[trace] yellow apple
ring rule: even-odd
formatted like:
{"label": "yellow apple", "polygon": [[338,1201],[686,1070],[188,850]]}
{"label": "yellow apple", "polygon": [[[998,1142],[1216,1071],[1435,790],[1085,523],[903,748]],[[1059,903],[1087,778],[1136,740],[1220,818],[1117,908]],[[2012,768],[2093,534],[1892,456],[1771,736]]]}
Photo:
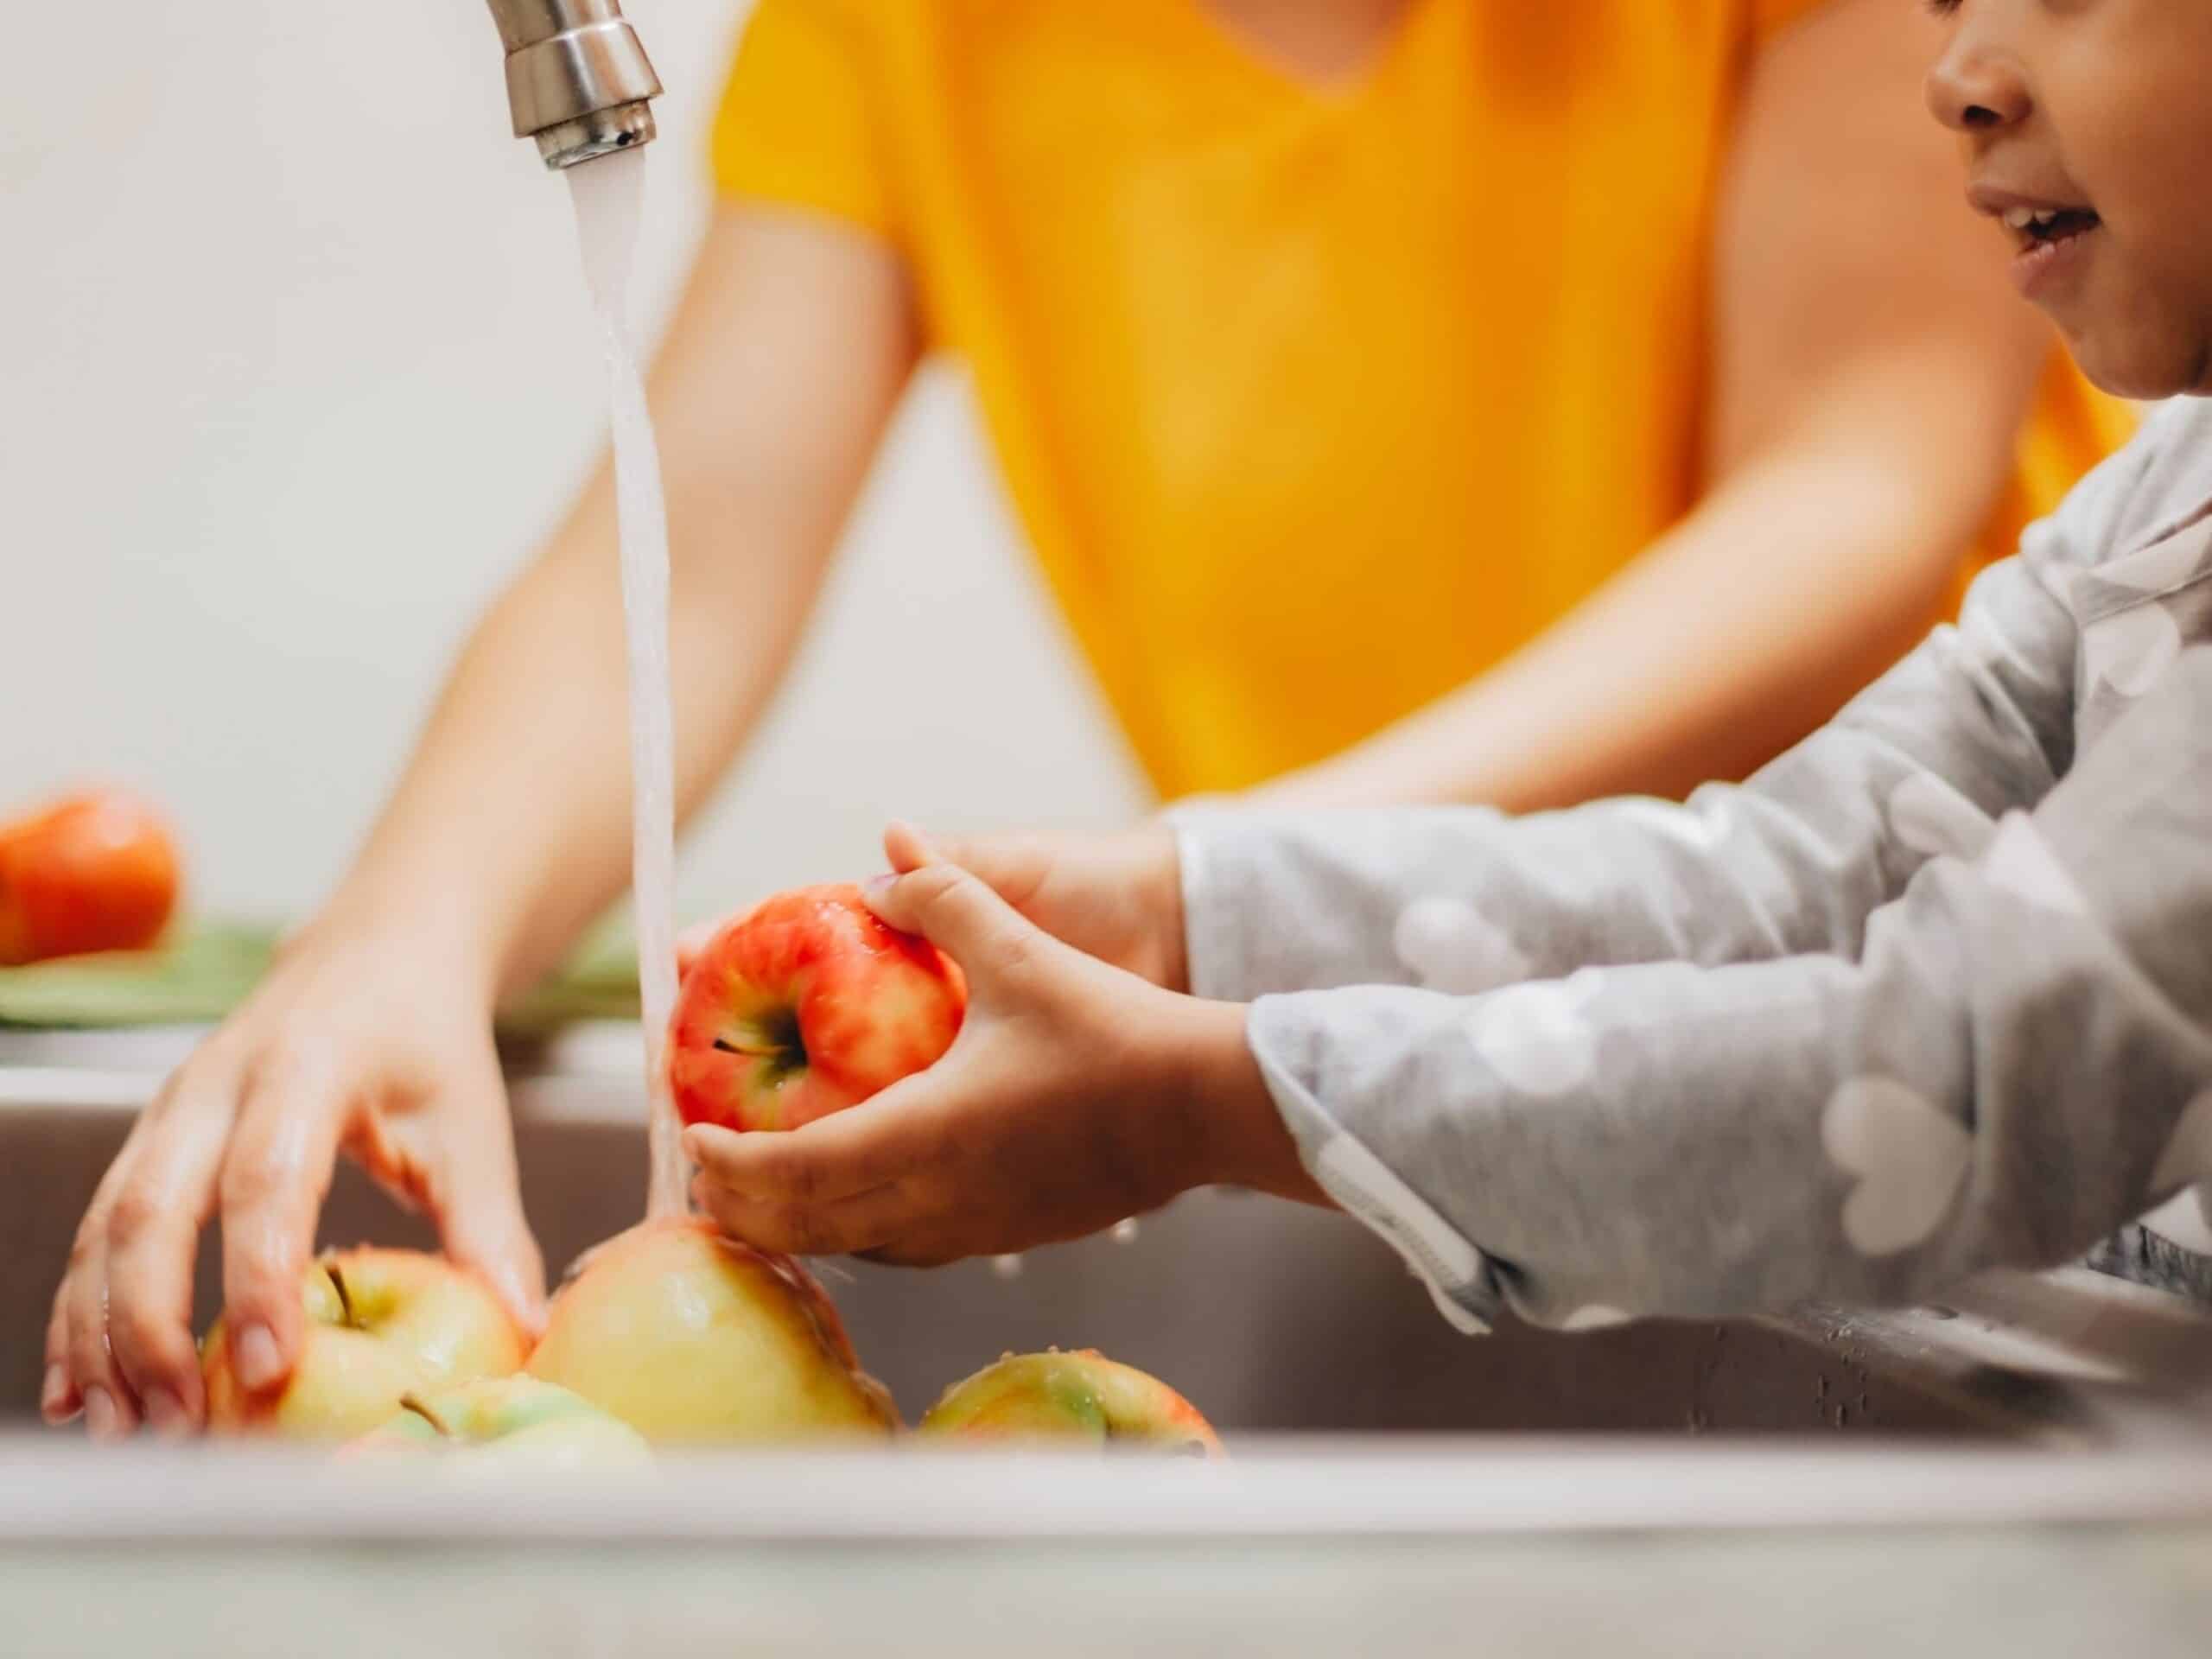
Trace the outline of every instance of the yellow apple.
{"label": "yellow apple", "polygon": [[298,1362],[287,1382],[266,1395],[251,1395],[234,1376],[226,1322],[219,1318],[201,1345],[209,1428],[215,1433],[263,1432],[297,1439],[346,1440],[376,1427],[391,1419],[404,1395],[518,1370],[527,1353],[525,1339],[501,1304],[474,1275],[439,1257],[417,1252],[364,1247],[321,1255],[303,1275],[302,1291],[307,1321]]}
{"label": "yellow apple", "polygon": [[553,1302],[546,1332],[528,1362],[529,1373],[566,1387],[657,1442],[785,1440],[888,1433],[899,1424],[889,1395],[861,1369],[834,1306],[804,1268],[788,1258],[766,1255],[726,1238],[703,1221],[651,1222],[598,1246]]}
{"label": "yellow apple", "polygon": [[918,1433],[932,1438],[982,1440],[1076,1441],[1126,1446],[1208,1458],[1224,1455],[1211,1424],[1187,1400],[1155,1377],[1091,1351],[1053,1351],[1007,1356],[949,1389],[918,1425]]}
{"label": "yellow apple", "polygon": [[652,1463],[652,1452],[642,1435],[567,1389],[526,1375],[481,1378],[428,1396],[410,1393],[403,1396],[401,1411],[386,1424],[346,1446],[339,1455],[349,1461],[432,1462],[443,1471],[466,1475],[559,1470],[633,1468]]}

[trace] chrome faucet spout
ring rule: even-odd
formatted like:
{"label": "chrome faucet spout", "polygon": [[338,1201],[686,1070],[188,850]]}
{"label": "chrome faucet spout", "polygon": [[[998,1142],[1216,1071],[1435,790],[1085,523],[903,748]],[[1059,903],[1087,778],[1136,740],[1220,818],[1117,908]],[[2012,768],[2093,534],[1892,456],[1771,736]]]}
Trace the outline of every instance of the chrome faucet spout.
{"label": "chrome faucet spout", "polygon": [[534,139],[548,168],[558,169],[652,141],[658,132],[650,102],[664,90],[635,31],[623,15],[618,0],[488,0],[506,53],[505,77],[514,134]]}

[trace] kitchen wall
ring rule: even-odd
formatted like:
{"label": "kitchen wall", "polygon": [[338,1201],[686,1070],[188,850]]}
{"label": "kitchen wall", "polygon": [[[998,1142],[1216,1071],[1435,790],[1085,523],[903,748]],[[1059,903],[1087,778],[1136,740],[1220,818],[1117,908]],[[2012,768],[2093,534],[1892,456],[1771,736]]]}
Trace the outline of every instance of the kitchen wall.
{"label": "kitchen wall", "polygon": [[[11,15],[0,80],[0,811],[77,779],[108,778],[143,788],[173,809],[188,841],[196,902],[208,912],[297,916],[332,880],[400,763],[447,661],[479,609],[563,512],[603,439],[602,385],[563,188],[506,130],[497,40],[480,0],[397,0],[372,9],[233,0],[221,5],[39,5]],[[935,370],[919,385],[859,515],[795,680],[685,854],[681,908],[696,915],[795,882],[870,868],[880,821],[893,810],[947,826],[1110,823],[1142,806],[1142,788],[1024,562],[957,373]],[[664,315],[707,207],[702,137],[743,7],[737,0],[630,0],[666,84],[640,284],[650,323]]]}

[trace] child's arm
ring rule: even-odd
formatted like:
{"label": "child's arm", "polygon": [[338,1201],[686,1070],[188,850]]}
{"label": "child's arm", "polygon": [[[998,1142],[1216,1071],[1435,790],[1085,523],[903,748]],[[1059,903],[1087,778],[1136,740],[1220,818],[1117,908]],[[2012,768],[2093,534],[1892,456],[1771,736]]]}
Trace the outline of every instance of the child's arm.
{"label": "child's arm", "polygon": [[[1349,984],[1400,984],[1466,994],[1603,963],[1680,960],[1712,963],[1858,949],[1867,918],[1938,851],[1973,851],[1993,833],[1996,814],[2039,800],[2070,754],[2075,624],[2050,589],[2072,563],[2059,550],[2097,545],[2096,501],[2118,493],[2083,486],[2082,505],[2031,533],[2035,552],[1998,568],[1976,586],[1960,630],[1942,629],[1827,727],[1743,786],[1709,786],[1684,806],[1642,798],[1514,819],[1466,807],[1325,811],[1249,809],[1233,800],[1183,807],[1160,822],[1109,836],[1002,836],[937,842],[939,856],[975,874],[1030,922],[1083,950],[1167,988],[1225,1001]],[[914,832],[894,824],[885,843],[894,870],[922,861]]]}
{"label": "child's arm", "polygon": [[1082,1236],[1165,1203],[1192,1185],[1226,1180],[1288,1198],[1329,1202],[1306,1173],[1246,1039],[1247,1009],[1170,993],[1043,932],[982,878],[909,835],[899,859],[906,873],[872,883],[868,901],[892,925],[930,938],[963,966],[969,988],[968,1013],[952,1048],[936,1065],[854,1107],[782,1133],[742,1133],[703,1125],[686,1132],[685,1147],[701,1166],[700,1202],[731,1234],[762,1248],[803,1254],[862,1253],[913,1265],[1017,1249]]}
{"label": "child's arm", "polygon": [[[1995,567],[1974,586],[1961,626],[1938,631],[1827,726],[1742,785],[1708,785],[1683,805],[1632,798],[1513,819],[1474,808],[1294,813],[1198,807],[1178,814],[1188,987],[1201,996],[1232,999],[1355,983],[1405,984],[1465,994],[1593,965],[1680,960],[1707,965],[1815,952],[1858,953],[1869,916],[1897,896],[1932,855],[1977,850],[2003,812],[2039,801],[2071,757],[2075,623],[2050,589],[2045,561],[2025,556]],[[2063,519],[2038,528],[2040,536],[2068,543]]]}
{"label": "child's arm", "polygon": [[1246,1009],[1168,994],[1045,936],[970,874],[925,857],[874,899],[889,920],[933,937],[969,971],[970,1020],[944,1061],[862,1105],[784,1135],[691,1131],[706,1205],[730,1230],[764,1246],[931,1262],[1076,1236],[1205,1181],[1234,1180],[1296,1198],[1327,1193],[1390,1237],[1427,1276],[1448,1314],[1473,1328],[1509,1301],[1529,1316],[1580,1329],[1635,1313],[1720,1314],[1821,1300],[1910,1300],[1985,1266],[2058,1262],[2212,1170],[2212,649],[2190,652],[2032,814],[2009,815],[1979,858],[1936,857],[1870,924],[1860,960],[1808,956],[1712,969],[1676,963],[1616,969],[1465,998],[1380,986],[1269,997]]}
{"label": "child's arm", "polygon": [[[1867,1303],[1909,1300],[1986,1267],[2062,1262],[2212,1169],[2212,960],[2202,951],[2212,910],[2212,651],[2198,650],[2113,729],[2033,813],[2008,816],[1978,859],[1936,858],[1871,922],[1859,961],[1814,956],[1713,969],[1672,963],[1599,971],[1463,1001],[1382,988],[1265,999],[1253,1009],[1249,1039],[1310,1170],[1349,1207],[1391,1209],[1384,1230],[1446,1226],[1484,1265],[1448,1288],[1478,1318],[1504,1299],[1535,1319],[1585,1326],[1618,1313],[1715,1314],[1823,1299]],[[1381,1200],[1363,1189],[1362,1171],[1391,1173]]]}

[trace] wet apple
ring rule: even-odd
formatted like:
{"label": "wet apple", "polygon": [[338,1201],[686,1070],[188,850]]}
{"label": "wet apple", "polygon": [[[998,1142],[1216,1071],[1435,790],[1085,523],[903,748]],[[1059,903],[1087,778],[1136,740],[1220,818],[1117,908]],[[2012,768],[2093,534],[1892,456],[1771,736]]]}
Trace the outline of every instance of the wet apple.
{"label": "wet apple", "polygon": [[380,1426],[398,1409],[402,1396],[517,1371],[529,1351],[523,1334],[491,1291],[471,1273],[440,1257],[413,1251],[365,1247],[324,1255],[302,1274],[302,1298],[307,1321],[297,1364],[288,1380],[272,1393],[256,1395],[235,1376],[226,1319],[218,1319],[202,1344],[202,1367],[211,1432],[261,1432],[301,1439],[346,1440]]}
{"label": "wet apple", "polygon": [[857,887],[835,884],[782,893],[714,933],[690,957],[671,1024],[667,1065],[671,1097],[684,1121],[741,1129],[789,1129],[858,1103],[938,1058],[954,1041],[965,1010],[965,988],[957,966],[927,941],[892,929],[868,910]]}
{"label": "wet apple", "polygon": [[465,1473],[638,1467],[652,1462],[651,1448],[638,1432],[565,1389],[528,1375],[483,1378],[431,1395],[404,1394],[399,1412],[382,1427],[348,1444],[340,1454],[352,1462],[429,1460]]}
{"label": "wet apple", "polygon": [[1159,1379],[1090,1350],[1007,1356],[949,1389],[918,1426],[924,1436],[972,1440],[1067,1442],[1133,1447],[1207,1458],[1223,1456],[1221,1445],[1207,1420],[1184,1397]]}
{"label": "wet apple", "polygon": [[729,1240],[702,1221],[651,1221],[596,1248],[553,1301],[545,1333],[527,1363],[529,1374],[564,1386],[655,1441],[774,1441],[887,1434],[898,1426],[897,1413],[886,1390],[861,1370],[835,1306],[802,1266]]}

